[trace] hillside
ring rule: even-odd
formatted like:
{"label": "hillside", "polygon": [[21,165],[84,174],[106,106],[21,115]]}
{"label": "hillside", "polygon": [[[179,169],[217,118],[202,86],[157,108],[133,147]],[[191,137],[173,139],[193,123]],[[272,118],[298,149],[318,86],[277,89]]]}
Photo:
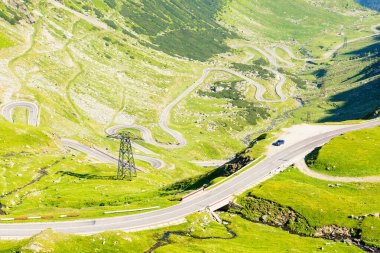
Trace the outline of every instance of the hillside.
{"label": "hillside", "polygon": [[380,11],[380,2],[375,0],[357,0],[357,2],[366,7],[370,8],[374,10]]}
{"label": "hillside", "polygon": [[[57,233],[50,230],[45,231],[29,239],[20,241],[0,241],[0,252],[10,252],[14,251],[29,252],[41,251],[44,252],[54,252],[58,253],[71,251],[90,252],[97,251],[110,253],[124,251],[128,248],[128,252],[195,252],[204,251],[231,252],[231,250],[236,249],[243,253],[255,251],[256,252],[284,252],[290,249],[297,252],[311,252],[323,249],[335,252],[361,252],[361,250],[352,245],[348,245],[342,242],[330,242],[326,240],[318,238],[303,238],[288,233],[277,228],[272,228],[264,225],[252,223],[234,214],[224,214],[223,217],[229,224],[220,224],[215,221],[206,213],[199,213],[189,217],[186,223],[172,227],[141,232],[127,233],[121,231],[107,232],[89,236],[82,236]],[[271,238],[276,235],[276,243],[272,243]]]}
{"label": "hillside", "polygon": [[[3,2],[1,8],[4,18],[0,20],[2,41],[0,53],[0,60],[3,67],[0,71],[2,99],[3,105],[11,101],[33,101],[39,108],[38,124],[43,131],[55,136],[58,146],[63,149],[59,139],[66,138],[116,154],[118,144],[106,138],[105,131],[112,126],[124,125],[139,129],[143,128],[151,132],[152,140],[138,143],[158,155],[164,166],[162,176],[165,180],[151,183],[153,196],[158,193],[160,186],[202,174],[210,171],[187,161],[229,160],[261,132],[273,127],[273,118],[281,118],[284,113],[299,107],[299,102],[291,97],[302,96],[304,83],[311,91],[315,80],[309,77],[307,71],[313,66],[302,61],[291,59],[280,47],[271,53],[269,47],[285,45],[299,57],[318,56],[332,49],[343,40],[338,33],[342,26],[350,39],[374,34],[370,26],[377,21],[377,15],[350,1],[343,2],[325,1],[324,5],[316,2],[299,0],[274,5],[272,1],[251,2],[242,0],[230,2],[218,1],[196,1],[191,3],[166,1],[65,1],[63,6],[60,2],[50,0],[21,3],[17,1]],[[179,134],[164,129],[158,123],[166,106],[178,97],[182,97],[167,114],[167,125]],[[18,106],[12,113],[12,120],[17,123],[24,123],[27,117],[27,110]],[[78,174],[102,175],[91,169],[81,171],[69,170]],[[138,165],[152,172],[153,168],[144,160],[138,161]],[[276,72],[274,63],[278,57],[282,58],[280,73]],[[332,64],[340,64],[347,59],[339,54],[339,58],[333,59]],[[177,141],[185,144],[168,152],[165,147],[172,147]],[[82,206],[79,199],[69,203],[66,207]],[[140,183],[134,181],[132,189],[141,187]],[[258,47],[248,45],[258,41],[262,44]],[[355,74],[359,70],[355,68],[348,72]],[[135,150],[141,156],[146,150]],[[349,44],[354,49],[363,45]],[[356,78],[352,82],[359,85],[360,79]],[[350,66],[363,65],[358,61]],[[70,182],[70,177],[64,173],[64,177]],[[306,79],[294,78],[298,75]],[[69,200],[72,194],[66,193]]]}
{"label": "hillside", "polygon": [[380,142],[380,130],[377,126],[377,128],[359,131],[350,133],[334,139],[319,150],[315,150],[310,156],[308,163],[311,167],[313,169],[321,173],[337,176],[352,176],[356,177],[361,176],[376,176],[380,175],[380,162],[378,158],[380,154],[380,150],[378,146]]}
{"label": "hillside", "polygon": [[[121,215],[126,210],[163,208],[178,204],[181,197],[202,186],[214,187],[250,163],[257,163],[266,156],[266,150],[282,127],[308,122],[322,123],[375,118],[380,107],[379,35],[380,14],[352,0],[262,0],[258,1],[242,0],[231,1],[219,0],[85,0],[8,0],[0,2],[0,119],[1,166],[0,173],[0,219],[23,220],[27,217],[44,217],[50,221],[81,219],[103,218]],[[339,192],[322,189],[326,183],[306,178],[292,170],[288,174],[280,175],[251,190],[257,197],[293,207],[313,225],[313,229],[336,222],[351,229],[365,228],[366,223],[358,224],[345,218],[332,216],[326,221],[315,207],[334,198],[344,198],[362,188],[367,202],[373,202],[377,193],[370,184],[351,185]],[[363,137],[360,133],[351,133],[348,140],[337,138],[322,148],[315,170],[320,170],[336,161],[336,175],[377,176],[377,167],[364,162],[345,158],[348,154],[330,151],[341,145],[362,146],[353,142]],[[343,252],[347,249],[355,252],[357,248],[338,243],[326,247],[323,239],[303,238],[282,231],[251,223],[247,217],[222,214],[242,236],[230,240],[236,246],[249,238],[249,230],[259,229],[265,234],[259,240],[265,240],[276,232],[285,246],[290,238],[300,241],[300,248],[307,251],[324,247]],[[116,180],[119,146],[119,141],[108,137],[122,131],[131,131],[136,137],[132,144],[138,175],[131,180]],[[305,207],[288,200],[302,188],[303,182],[315,192],[327,192],[327,196]],[[157,252],[181,251],[181,241],[191,244],[193,251],[219,242],[215,238],[208,244],[176,234],[174,244],[157,248]],[[65,245],[57,236],[49,231],[29,240],[8,244],[17,249],[27,249],[38,243],[49,244],[44,238],[55,238],[56,245]],[[140,235],[150,242],[143,245],[146,251],[163,231],[133,235],[132,245]],[[104,234],[124,247],[130,246],[127,234]],[[102,235],[86,238],[72,236],[85,247],[94,247],[89,240],[98,240]],[[356,215],[377,211],[371,207],[360,209]],[[365,152],[373,160],[377,153],[373,147]],[[276,251],[285,249],[269,243],[265,246]],[[360,196],[355,195],[350,203],[354,209]],[[376,140],[369,138],[364,144],[376,144]],[[289,195],[280,196],[289,184]],[[333,207],[340,210],[344,203],[339,202]],[[273,184],[273,196],[267,193]],[[368,138],[371,130],[361,133]],[[306,201],[306,191],[299,201]],[[65,235],[63,240],[70,240],[71,235]],[[231,249],[220,246],[220,251]],[[115,214],[108,211],[122,211]]]}

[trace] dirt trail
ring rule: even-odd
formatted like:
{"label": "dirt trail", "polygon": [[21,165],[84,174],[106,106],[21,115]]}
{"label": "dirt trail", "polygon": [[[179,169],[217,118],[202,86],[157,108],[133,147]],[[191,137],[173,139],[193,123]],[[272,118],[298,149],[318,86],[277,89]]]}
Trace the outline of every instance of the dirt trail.
{"label": "dirt trail", "polygon": [[368,183],[379,183],[380,181],[380,176],[357,177],[340,177],[332,176],[321,174],[310,169],[306,163],[304,159],[300,159],[299,161],[295,163],[295,166],[303,173],[311,177],[323,180],[330,181],[338,182],[359,183],[365,182]]}

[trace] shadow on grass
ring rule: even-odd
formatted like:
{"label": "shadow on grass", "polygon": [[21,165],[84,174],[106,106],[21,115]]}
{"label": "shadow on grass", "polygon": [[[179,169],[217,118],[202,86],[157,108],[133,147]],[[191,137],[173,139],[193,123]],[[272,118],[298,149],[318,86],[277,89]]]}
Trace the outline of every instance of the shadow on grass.
{"label": "shadow on grass", "polygon": [[371,77],[375,76],[380,73],[380,52],[379,48],[380,36],[377,36],[372,39],[376,42],[372,44],[357,50],[351,51],[344,54],[352,57],[362,59],[362,61],[368,61],[370,57],[372,59],[372,63],[368,66],[363,69],[356,74],[352,76],[346,80],[344,82],[360,77],[357,81],[361,81]]}
{"label": "shadow on grass", "polygon": [[318,158],[319,152],[320,151],[322,147],[318,147],[316,148],[305,156],[305,161],[308,166],[312,166],[317,158]]}
{"label": "shadow on grass", "polygon": [[114,176],[102,176],[90,174],[84,174],[76,173],[68,171],[60,171],[56,173],[59,173],[64,176],[65,175],[69,176],[83,179],[100,180],[116,180],[116,177]]}
{"label": "shadow on grass", "polygon": [[175,192],[178,193],[178,191],[196,190],[202,187],[206,187],[210,186],[213,182],[212,181],[220,177],[227,177],[233,174],[241,169],[249,163],[258,158],[249,156],[249,153],[254,146],[259,142],[267,138],[267,133],[262,134],[252,141],[250,143],[247,148],[240,152],[236,154],[234,158],[225,164],[213,170],[201,175],[193,177],[188,178],[174,183],[164,188],[163,187],[164,194]]}
{"label": "shadow on grass", "polygon": [[343,103],[342,105],[335,108],[327,111],[327,113],[331,115],[321,119],[317,122],[336,122],[348,120],[362,119],[368,115],[374,112],[380,105],[380,80],[377,79],[370,82],[359,87],[354,88],[350,90],[337,94],[329,98],[329,102],[334,102]]}
{"label": "shadow on grass", "polygon": [[365,7],[369,8],[378,12],[380,12],[380,2],[375,0],[357,0],[358,3]]}

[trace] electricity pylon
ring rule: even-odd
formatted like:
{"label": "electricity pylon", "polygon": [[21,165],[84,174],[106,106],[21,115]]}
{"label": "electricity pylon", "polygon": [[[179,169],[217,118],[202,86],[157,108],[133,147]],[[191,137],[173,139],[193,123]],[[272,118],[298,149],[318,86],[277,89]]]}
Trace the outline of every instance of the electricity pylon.
{"label": "electricity pylon", "polygon": [[137,172],[133,155],[132,148],[132,140],[138,139],[132,133],[128,132],[122,132],[120,133],[119,133],[107,136],[109,138],[115,139],[119,139],[120,141],[119,157],[118,162],[117,179],[123,180],[126,176],[128,176],[128,180],[132,180],[133,176],[137,176]]}
{"label": "electricity pylon", "polygon": [[343,48],[346,48],[348,44],[348,40],[347,37],[344,37],[344,41]]}

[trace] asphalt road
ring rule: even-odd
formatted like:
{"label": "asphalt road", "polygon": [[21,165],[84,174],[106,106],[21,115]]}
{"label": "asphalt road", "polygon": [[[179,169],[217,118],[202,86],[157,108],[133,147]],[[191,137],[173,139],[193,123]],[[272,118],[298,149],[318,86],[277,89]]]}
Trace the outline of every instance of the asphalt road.
{"label": "asphalt road", "polygon": [[[268,100],[263,98],[263,94],[266,92],[265,87],[252,80],[245,77],[238,73],[237,77],[238,76],[243,79],[255,85],[257,88],[256,94],[256,98],[258,101],[267,102],[283,102],[287,100],[287,96],[283,93],[282,88],[286,81],[286,77],[278,71],[278,65],[276,59],[276,57],[273,57],[269,54],[263,50],[256,46],[251,44],[235,44],[231,46],[234,47],[247,47],[252,48],[262,54],[269,62],[273,68],[263,67],[274,74],[279,81],[276,85],[275,89],[276,93],[280,98],[280,100]],[[281,58],[278,55],[277,58]],[[261,88],[257,87],[260,86],[261,86]]]}
{"label": "asphalt road", "polygon": [[[118,164],[118,158],[113,156],[105,151],[99,149],[93,148],[91,148],[83,144],[73,140],[67,139],[61,139],[61,141],[63,145],[79,151],[85,153],[91,157],[95,158],[100,161],[107,163],[111,163]],[[165,162],[159,159],[151,157],[140,155],[134,154],[134,158],[150,163],[151,166],[155,168],[160,169],[164,167],[165,166]],[[136,168],[139,170],[144,172],[146,171],[140,168]]]}
{"label": "asphalt road", "polygon": [[254,58],[254,55],[252,53],[248,52],[246,52],[246,53],[248,57],[242,61],[242,64],[246,64]]}
{"label": "asphalt road", "polygon": [[5,104],[2,108],[2,115],[9,121],[13,123],[12,115],[13,109],[19,107],[23,107],[27,109],[28,111],[28,124],[32,126],[38,126],[39,124],[39,109],[37,105],[35,103],[26,101],[15,101]]}
{"label": "asphalt road", "polygon": [[[220,71],[229,73],[238,77],[255,86],[257,90],[256,91],[255,97],[258,101],[265,102],[284,102],[287,98],[282,91],[282,87],[287,79],[277,71],[270,69],[280,80],[276,87],[276,92],[279,96],[281,100],[268,100],[263,97],[266,91],[265,87],[259,83],[251,79],[236,71],[230,69],[224,68],[208,68],[203,71],[202,76],[175,99],[166,107],[160,115],[159,124],[163,131],[164,131],[171,135],[177,142],[176,144],[165,144],[157,142],[153,137],[151,131],[147,128],[142,126],[136,125],[117,125],[110,128],[106,130],[107,134],[113,134],[123,129],[133,129],[138,130],[142,133],[142,137],[144,141],[155,146],[170,149],[184,147],[187,143],[186,139],[180,133],[175,130],[169,128],[169,118],[171,109],[194,90],[201,84],[202,84],[209,74],[211,72],[216,71]],[[273,62],[273,58],[263,51],[259,49],[258,50],[264,54]],[[137,145],[137,148],[144,152],[143,147]],[[146,153],[150,152],[145,149]]]}
{"label": "asphalt road", "polygon": [[324,144],[334,137],[350,131],[373,127],[380,125],[380,119],[378,119],[361,124],[352,125],[315,136],[298,142],[284,150],[270,156],[254,166],[248,165],[247,169],[224,183],[198,195],[185,202],[163,209],[155,211],[132,215],[109,218],[61,222],[31,223],[0,224],[0,237],[5,238],[18,238],[29,237],[47,228],[51,228],[56,231],[81,234],[89,234],[112,230],[124,230],[126,231],[147,229],[177,221],[183,220],[187,215],[209,207],[213,207],[219,202],[229,198],[235,194],[239,194],[266,179],[276,171],[296,161],[303,155],[315,148]]}
{"label": "asphalt road", "polygon": [[[161,129],[173,137],[178,142],[175,144],[166,144],[157,142],[153,137],[151,131],[145,127],[137,125],[120,125],[114,126],[106,130],[107,134],[113,134],[123,129],[132,129],[139,130],[142,134],[144,141],[155,146],[168,149],[179,148],[185,146],[187,142],[183,135],[177,131],[169,128],[169,122],[170,112],[178,103],[192,92],[201,84],[205,81],[210,72],[217,71],[227,72],[240,78],[252,85],[256,87],[256,92],[255,97],[258,101],[265,102],[282,102],[288,99],[282,90],[282,88],[286,80],[285,76],[277,71],[277,66],[276,59],[263,50],[253,45],[247,44],[240,44],[233,47],[249,47],[253,48],[267,58],[273,68],[266,68],[270,71],[275,74],[279,81],[275,88],[276,94],[281,98],[278,100],[269,100],[264,98],[264,96],[266,89],[263,85],[251,79],[236,71],[226,68],[221,67],[219,68],[208,68],[203,71],[202,76],[169,104],[164,109],[160,115],[159,122]],[[135,144],[134,146],[141,151],[149,154],[151,151],[139,145]],[[247,53],[249,57],[242,62],[247,62],[254,57],[251,53]],[[279,58],[281,57],[277,56],[275,57]]]}
{"label": "asphalt road", "polygon": [[[324,54],[321,58],[300,58],[296,57],[293,53],[287,46],[283,45],[277,45],[276,47],[283,49],[286,53],[287,52],[292,59],[303,61],[311,61],[324,60],[332,56],[333,54],[344,46],[344,43],[340,43],[342,44],[339,44],[329,51]],[[374,37],[379,35],[380,34],[380,30],[376,29],[379,27],[380,27],[380,24],[376,24],[371,27],[371,29],[374,33],[374,34],[362,37],[356,38],[357,39],[348,40],[347,43],[351,43],[365,39]]]}
{"label": "asphalt road", "polygon": [[[266,158],[259,163],[247,169],[224,183],[204,192],[200,195],[196,196],[185,202],[160,210],[139,214],[109,218],[61,222],[32,223],[0,224],[0,238],[18,238],[29,237],[45,229],[50,228],[62,232],[88,234],[112,230],[143,230],[177,221],[183,220],[187,215],[209,207],[212,209],[220,203],[229,199],[235,194],[239,194],[271,176],[276,171],[296,161],[301,156],[315,148],[324,144],[334,137],[346,132],[380,125],[380,119],[358,125],[350,126],[318,135],[298,142],[286,149]],[[186,145],[186,141],[180,133],[168,127],[170,110],[185,97],[204,81],[211,71],[223,71],[240,77],[257,88],[256,99],[263,102],[284,102],[287,98],[281,91],[286,78],[277,71],[277,64],[275,59],[262,50],[250,45],[244,45],[252,47],[264,55],[275,68],[271,70],[280,80],[276,87],[276,91],[281,100],[268,100],[263,98],[265,87],[235,71],[224,68],[210,68],[204,70],[201,78],[199,79],[166,107],[160,116],[159,124],[162,129],[174,137],[179,142],[175,144],[162,144],[155,142],[149,129],[139,126],[127,126],[127,128],[134,128],[141,131],[145,140],[153,144],[165,145],[161,147],[171,148],[180,147]],[[8,120],[12,121],[12,109],[18,106],[23,106],[29,109],[28,124],[38,126],[38,108],[34,103],[20,101],[7,104],[2,109],[2,113]],[[83,152],[103,161],[117,163],[117,159],[111,155],[96,149],[90,148],[74,141],[68,140],[62,140],[66,145]],[[158,167],[162,165],[159,159],[146,157],[153,166]],[[339,45],[323,56],[327,58],[343,45]],[[366,38],[376,36],[372,35],[349,41],[351,42]],[[296,59],[290,50],[285,49],[293,59]]]}
{"label": "asphalt road", "polygon": [[279,56],[275,50],[277,46],[273,46],[269,47],[270,46],[266,47],[265,48],[266,52],[267,51],[274,57],[279,61],[283,63],[285,68],[292,68],[296,66],[294,63],[287,61]]}

